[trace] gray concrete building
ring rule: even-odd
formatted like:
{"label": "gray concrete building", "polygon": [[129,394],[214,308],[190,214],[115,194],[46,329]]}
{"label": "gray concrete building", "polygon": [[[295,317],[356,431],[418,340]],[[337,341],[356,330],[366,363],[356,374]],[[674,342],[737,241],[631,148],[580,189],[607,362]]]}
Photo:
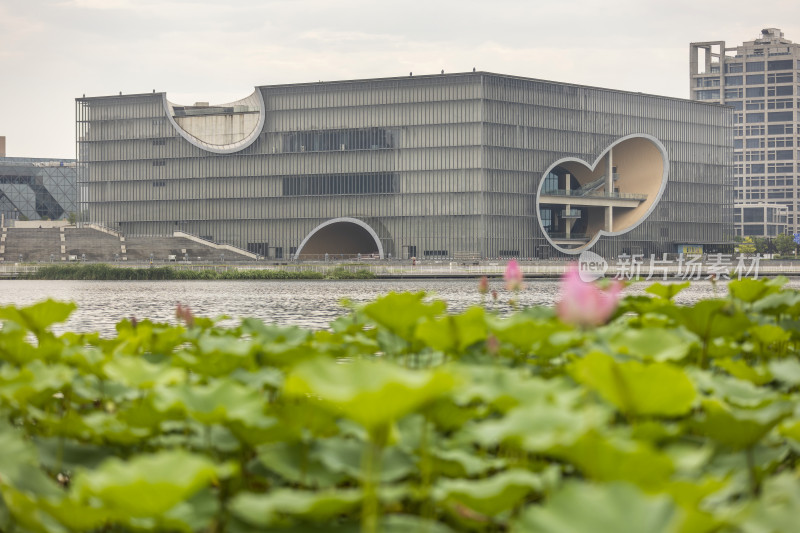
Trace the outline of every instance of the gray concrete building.
{"label": "gray concrete building", "polygon": [[735,218],[737,225],[743,229],[738,234],[745,236],[774,236],[785,233],[787,228],[788,209],[785,205],[765,203],[748,202],[750,203],[739,203],[735,204]]}
{"label": "gray concrete building", "polygon": [[248,98],[224,105],[174,104],[162,93],[76,98],[78,177],[83,219],[131,235],[172,235],[176,230],[276,259],[363,256],[424,259],[513,257],[538,258],[574,254],[589,248],[603,255],[673,253],[688,245],[710,248],[730,241],[733,233],[732,186],[730,181],[733,109],[714,104],[481,72],[256,87]]}
{"label": "gray concrete building", "polygon": [[[725,104],[734,108],[734,164],[736,217],[735,221],[737,236],[773,236],[784,232],[798,233],[800,224],[800,212],[798,208],[798,162],[799,118],[796,111],[798,107],[798,84],[800,80],[800,46],[785,38],[778,28],[767,28],[762,30],[760,37],[733,47],[727,47],[724,40],[690,43],[690,90],[692,100]],[[767,212],[778,213],[786,211],[786,224],[779,224],[780,216],[776,216],[770,224],[749,223],[743,216],[748,213],[754,216],[763,211],[765,205],[771,206]]]}

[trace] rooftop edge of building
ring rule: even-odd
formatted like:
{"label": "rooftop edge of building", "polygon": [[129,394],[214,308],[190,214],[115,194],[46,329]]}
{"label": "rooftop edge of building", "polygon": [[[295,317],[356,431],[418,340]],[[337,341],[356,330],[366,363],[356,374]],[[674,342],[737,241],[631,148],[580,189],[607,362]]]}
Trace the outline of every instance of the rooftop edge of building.
{"label": "rooftop edge of building", "polygon": [[[549,84],[582,89],[589,89],[599,91],[637,95],[653,98],[719,107],[723,107],[717,103],[700,101],[677,97],[634,91],[564,82],[482,71],[415,75],[388,77],[341,80],[306,82],[266,85],[256,85],[254,89],[267,89],[306,88],[322,86],[334,86],[357,85],[379,82],[404,82],[448,78],[473,78],[490,77]],[[76,102],[110,99],[123,99],[148,96],[157,96],[163,98],[167,92],[155,92],[149,93],[119,94],[115,95],[81,97],[75,98]]]}

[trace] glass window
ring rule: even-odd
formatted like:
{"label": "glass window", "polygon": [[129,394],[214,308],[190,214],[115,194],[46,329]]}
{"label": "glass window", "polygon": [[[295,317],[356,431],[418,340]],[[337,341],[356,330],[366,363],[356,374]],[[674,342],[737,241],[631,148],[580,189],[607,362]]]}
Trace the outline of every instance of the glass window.
{"label": "glass window", "polygon": [[743,102],[741,101],[733,101],[728,103],[731,106],[736,110],[737,110],[741,111],[743,108]]}
{"label": "glass window", "polygon": [[764,114],[763,112],[761,113],[747,113],[746,116],[746,122],[748,123],[759,122],[763,122],[764,120]]}
{"label": "glass window", "polygon": [[751,208],[743,208],[743,212],[744,222],[764,222],[764,211],[762,207],[753,207]]}
{"label": "glass window", "polygon": [[761,225],[755,225],[751,226],[744,226],[744,233],[743,231],[744,236],[759,236],[763,233],[762,229],[763,229]]}
{"label": "glass window", "polygon": [[789,96],[794,94],[794,87],[791,85],[787,85],[785,86],[780,86],[770,87],[771,91],[770,92],[774,91],[774,95],[769,93],[769,96]]}
{"label": "glass window", "polygon": [[742,88],[735,88],[733,89],[725,89],[725,98],[742,98],[743,94],[743,92]]}
{"label": "glass window", "polygon": [[777,147],[792,147],[794,143],[793,137],[776,137],[768,139],[768,147],[772,148]]}
{"label": "glass window", "polygon": [[558,175],[552,172],[551,172],[545,177],[544,182],[545,182],[541,190],[548,191],[553,191],[558,190]]}
{"label": "glass window", "polygon": [[768,134],[773,135],[788,134],[792,134],[792,124],[777,124],[775,125],[768,125]]}
{"label": "glass window", "polygon": [[696,87],[716,87],[720,86],[720,77],[714,77],[712,78],[696,78]]}
{"label": "glass window", "polygon": [[764,61],[756,61],[752,62],[746,62],[746,72],[759,72],[764,71]]}
{"label": "glass window", "polygon": [[747,149],[748,148],[759,148],[763,147],[763,138],[748,138],[746,142]]}
{"label": "glass window", "polygon": [[749,97],[762,97],[765,95],[764,88],[762,87],[753,87],[751,88],[747,88],[746,91],[746,96]]}
{"label": "glass window", "polygon": [[705,100],[720,99],[720,89],[714,90],[699,90],[695,93],[698,100]]}
{"label": "glass window", "polygon": [[769,73],[767,77],[767,83],[773,84],[784,83],[793,83],[794,79],[793,73]]}
{"label": "glass window", "polygon": [[793,111],[780,111],[778,112],[769,112],[768,114],[769,122],[774,122],[793,121]]}
{"label": "glass window", "polygon": [[752,74],[746,76],[746,82],[748,85],[763,84],[764,82],[764,75],[762,74]]}
{"label": "glass window", "polygon": [[770,173],[791,173],[794,171],[794,167],[793,163],[769,163],[766,170]]}
{"label": "glass window", "polygon": [[739,139],[734,139],[734,148],[737,149],[741,149],[743,146],[742,139],[738,138]]}
{"label": "glass window", "polygon": [[790,98],[783,98],[779,99],[773,99],[768,102],[768,109],[790,109],[794,107],[794,100]]}
{"label": "glass window", "polygon": [[726,63],[725,68],[725,72],[728,73],[738,73],[743,72],[743,63]]}
{"label": "glass window", "polygon": [[742,85],[743,81],[743,76],[739,75],[740,76],[725,76],[725,84],[729,86],[731,86]]}
{"label": "glass window", "polygon": [[777,70],[789,70],[793,68],[793,60],[777,60],[773,61],[768,61],[768,70],[772,71]]}

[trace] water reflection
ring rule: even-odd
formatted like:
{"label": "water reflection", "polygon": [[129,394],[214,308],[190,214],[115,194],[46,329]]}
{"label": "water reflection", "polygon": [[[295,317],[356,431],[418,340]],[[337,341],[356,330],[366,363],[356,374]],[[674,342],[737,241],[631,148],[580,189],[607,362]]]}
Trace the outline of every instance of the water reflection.
{"label": "water reflection", "polygon": [[[156,321],[174,321],[176,303],[188,305],[196,315],[215,317],[222,315],[232,317],[224,323],[233,325],[240,317],[256,317],[270,323],[301,326],[317,329],[325,327],[334,319],[348,311],[341,304],[342,300],[349,300],[357,304],[365,303],[391,291],[424,291],[447,302],[450,310],[459,311],[482,302],[477,287],[478,280],[404,279],[398,280],[314,281],[46,281],[8,280],[0,282],[0,305],[27,305],[50,298],[66,301],[74,301],[80,306],[67,323],[53,329],[57,331],[100,331],[103,336],[114,335],[116,322],[126,317],[149,318]],[[558,280],[527,280],[525,289],[517,298],[522,306],[553,305],[558,297]],[[684,304],[715,295],[715,289],[710,282],[698,281],[677,296],[676,301]],[[510,294],[504,289],[502,280],[490,280],[490,289],[497,289],[499,296],[496,310],[507,313]],[[626,287],[625,294],[642,294],[649,283],[639,282]],[[716,295],[722,297],[727,294],[725,283],[718,283],[716,289]],[[791,280],[789,286],[800,289],[800,280]],[[487,296],[486,301],[491,308],[491,297]]]}

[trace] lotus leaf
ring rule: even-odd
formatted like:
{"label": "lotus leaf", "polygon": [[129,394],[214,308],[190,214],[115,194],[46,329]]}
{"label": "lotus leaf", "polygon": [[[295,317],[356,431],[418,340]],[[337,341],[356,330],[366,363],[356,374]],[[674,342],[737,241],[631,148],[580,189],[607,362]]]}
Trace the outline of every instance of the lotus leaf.
{"label": "lotus leaf", "polygon": [[480,308],[472,308],[459,315],[451,315],[418,323],[415,335],[416,339],[435,349],[447,352],[462,352],[471,346],[486,339],[487,335],[487,328],[484,309]]}
{"label": "lotus leaf", "polygon": [[72,313],[77,307],[76,303],[71,303],[60,302],[49,299],[24,308],[17,308],[13,306],[8,306],[0,308],[0,320],[11,321],[28,330],[41,339],[50,326],[54,324],[66,321]]}
{"label": "lotus leaf", "polygon": [[601,482],[610,481],[622,481],[629,482],[649,491],[662,489],[672,478],[675,468],[669,455],[644,442],[634,441],[617,436],[605,436],[594,430],[585,434],[568,446],[555,447],[549,451],[549,455],[564,459],[573,464],[590,479]]}
{"label": "lotus leaf", "polygon": [[705,399],[702,403],[704,415],[691,424],[695,431],[733,449],[740,449],[749,448],[756,444],[768,432],[782,420],[790,415],[792,411],[791,404],[776,401],[759,408],[745,409],[733,407],[717,399]]}
{"label": "lotus leaf", "polygon": [[749,303],[757,301],[771,294],[779,292],[782,286],[788,281],[787,278],[780,277],[773,279],[752,279],[746,278],[729,282],[728,289],[733,298]]}
{"label": "lotus leaf", "polygon": [[764,482],[763,494],[759,501],[753,504],[746,519],[741,523],[741,528],[744,533],[787,532],[796,531],[800,514],[800,481],[796,474],[786,472]]}
{"label": "lotus leaf", "polygon": [[361,490],[343,489],[316,492],[284,489],[279,489],[266,494],[256,494],[243,492],[234,497],[230,504],[230,509],[232,513],[241,519],[256,526],[265,527],[282,523],[286,517],[300,518],[311,522],[324,523],[359,506],[362,499]]}
{"label": "lotus leaf", "polygon": [[657,363],[643,364],[637,361],[619,363],[610,356],[599,352],[592,352],[574,363],[571,373],[577,381],[596,391],[605,399],[627,415],[640,416],[677,416],[684,415],[691,409],[697,395],[694,385],[681,369],[668,363]]}
{"label": "lotus leaf", "polygon": [[142,455],[126,461],[115,458],[105,461],[96,470],[80,472],[76,475],[73,488],[75,497],[83,501],[91,501],[93,506],[100,505],[110,510],[116,517],[139,516],[157,516],[171,509],[225,473],[210,460],[203,456],[182,451],[163,451],[150,455]]}
{"label": "lotus leaf", "polygon": [[721,375],[695,369],[691,369],[686,372],[691,378],[697,388],[709,395],[721,399],[734,406],[749,408],[761,406],[779,400],[779,395],[767,388],[754,386],[751,382],[733,377]]}
{"label": "lotus leaf", "polygon": [[660,283],[654,283],[645,289],[645,292],[649,293],[666,300],[671,300],[679,293],[690,286],[689,280],[681,283],[668,283],[664,284]]}
{"label": "lotus leaf", "polygon": [[639,329],[624,327],[609,339],[609,345],[616,353],[632,356],[645,361],[655,361],[659,362],[672,361],[680,361],[688,355],[693,346],[699,344],[699,340],[696,336],[683,328],[669,329],[653,327],[647,327]]}
{"label": "lotus leaf", "polygon": [[596,533],[670,533],[680,531],[682,513],[669,496],[648,496],[633,486],[623,483],[616,483],[593,485],[572,482],[567,484],[559,491],[543,506],[529,506],[522,514],[512,531],[516,532],[533,531],[540,533],[589,532]]}
{"label": "lotus leaf", "polygon": [[735,359],[727,358],[725,359],[719,359],[715,361],[715,365],[729,373],[733,377],[750,382],[756,385],[763,385],[773,380],[773,376],[766,366],[751,366],[741,359]]}
{"label": "lotus leaf", "polygon": [[448,393],[456,385],[456,379],[451,373],[444,370],[426,371],[409,371],[387,362],[358,360],[347,364],[341,364],[320,358],[297,366],[287,379],[284,391],[287,395],[295,397],[313,394],[350,419],[370,430],[385,426]]}
{"label": "lotus leaf", "polygon": [[769,362],[767,366],[768,366],[770,372],[777,381],[784,383],[792,387],[800,386],[800,362],[795,358],[790,359],[774,360]]}
{"label": "lotus leaf", "polygon": [[249,419],[258,418],[263,412],[265,404],[262,394],[258,391],[239,384],[230,379],[217,379],[206,385],[196,385],[182,384],[175,387],[165,387],[159,388],[153,406],[159,411],[163,412],[173,410],[185,412],[195,419],[205,424],[222,423],[229,421],[240,421],[246,423]]}
{"label": "lotus leaf", "polygon": [[441,481],[435,487],[433,493],[434,498],[442,504],[451,508],[462,506],[482,515],[493,517],[516,506],[531,493],[542,493],[549,488],[549,483],[544,476],[538,475],[525,470],[515,469],[502,472],[487,478],[476,480],[462,479]]}
{"label": "lotus leaf", "polygon": [[442,314],[447,308],[443,301],[435,301],[429,304],[423,301],[425,294],[421,292],[417,293],[396,293],[392,292],[363,307],[364,314],[396,335],[407,341],[412,341],[418,324],[425,319],[432,319]]}
{"label": "lotus leaf", "polygon": [[533,452],[543,452],[558,446],[570,446],[587,432],[606,423],[608,419],[608,412],[598,407],[588,407],[578,410],[559,405],[544,404],[526,405],[514,409],[501,419],[493,419],[470,426],[465,429],[470,439],[484,447],[490,447],[501,443]]}
{"label": "lotus leaf", "polygon": [[304,487],[330,488],[347,480],[348,476],[340,470],[338,471],[328,469],[321,461],[318,453],[312,453],[312,446],[308,444],[283,442],[278,442],[258,446],[258,461],[268,470],[276,474],[291,484]]}
{"label": "lotus leaf", "polygon": [[115,358],[104,365],[103,370],[107,378],[133,388],[152,388],[158,385],[172,385],[184,381],[187,375],[183,369],[170,367],[164,364],[152,364],[142,358],[120,356]]}

